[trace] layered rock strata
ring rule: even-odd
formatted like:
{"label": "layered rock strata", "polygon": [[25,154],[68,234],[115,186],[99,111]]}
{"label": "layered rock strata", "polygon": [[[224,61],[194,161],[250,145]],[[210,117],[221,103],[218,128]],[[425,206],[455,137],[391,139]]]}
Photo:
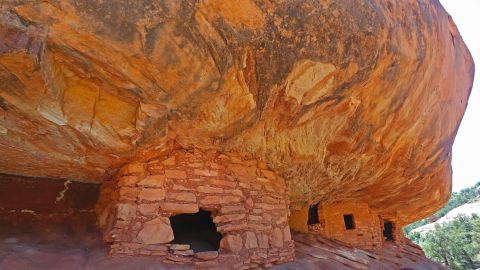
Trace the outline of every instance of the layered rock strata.
{"label": "layered rock strata", "polygon": [[433,213],[447,201],[451,187],[451,145],[466,107],[473,76],[473,62],[451,18],[436,0],[422,1],[260,1],[256,0],[228,1],[207,0],[195,1],[120,1],[72,0],[52,1],[17,0],[0,2],[0,172],[27,176],[57,178],[100,183],[113,177],[121,166],[143,156],[169,152],[174,145],[235,153],[250,159],[263,160],[286,181],[294,211],[318,201],[367,203],[380,214],[397,213],[402,222],[407,223]]}
{"label": "layered rock strata", "polygon": [[368,251],[344,245],[340,242],[330,240],[314,234],[305,234],[293,233],[292,236],[295,241],[296,253],[296,261],[282,266],[274,266],[271,270],[296,269],[309,270],[324,269],[347,270],[357,269],[368,270],[395,269],[401,269],[424,270],[428,269],[435,270],[444,270],[451,269],[438,263],[433,262],[427,259],[419,246],[413,243],[408,240],[404,243],[400,244],[391,243],[385,244],[381,250],[372,251]]}

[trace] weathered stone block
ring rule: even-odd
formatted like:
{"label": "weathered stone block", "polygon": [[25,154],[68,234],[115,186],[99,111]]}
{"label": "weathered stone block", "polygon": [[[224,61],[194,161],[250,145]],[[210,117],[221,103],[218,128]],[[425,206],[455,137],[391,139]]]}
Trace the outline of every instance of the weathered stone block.
{"label": "weathered stone block", "polygon": [[252,215],[249,215],[248,218],[249,221],[261,221],[264,219],[260,216]]}
{"label": "weathered stone block", "polygon": [[165,175],[167,178],[176,179],[186,179],[187,175],[185,171],[179,170],[165,170]]}
{"label": "weathered stone block", "polygon": [[225,195],[227,196],[207,196],[201,199],[201,203],[206,204],[220,204],[237,203],[241,201],[243,199],[240,197],[235,196],[231,196]]}
{"label": "weathered stone block", "polygon": [[220,210],[221,213],[223,214],[227,213],[240,212],[244,212],[246,210],[244,206],[242,205],[236,205],[230,206],[226,205],[228,206],[222,206]]}
{"label": "weathered stone block", "polygon": [[283,232],[278,228],[274,228],[273,232],[272,232],[270,240],[272,247],[276,247],[278,248],[283,247]]}
{"label": "weathered stone block", "polygon": [[251,223],[247,226],[251,229],[257,231],[268,231],[272,229],[272,225],[270,224],[259,224]]}
{"label": "weathered stone block", "polygon": [[154,188],[143,188],[140,192],[138,196],[138,198],[141,200],[152,201],[159,201],[164,199],[165,197],[165,191],[164,189]]}
{"label": "weathered stone block", "polygon": [[168,254],[167,256],[168,260],[174,261],[175,262],[184,263],[188,263],[192,262],[193,257],[184,256],[180,255]]}
{"label": "weathered stone block", "polygon": [[142,163],[131,163],[122,168],[121,173],[121,174],[125,175],[138,174],[143,174],[145,171],[144,164]]}
{"label": "weathered stone block", "polygon": [[163,187],[166,183],[167,179],[166,179],[165,175],[151,175],[146,177],[137,183],[138,186],[151,187]]}
{"label": "weathered stone block", "polygon": [[286,243],[287,242],[292,240],[291,236],[291,232],[289,227],[287,225],[285,228],[284,226],[283,233],[283,239]]}
{"label": "weathered stone block", "polygon": [[220,248],[230,251],[235,253],[241,251],[243,247],[243,241],[241,236],[240,235],[236,235],[230,234],[222,238],[221,242],[220,243]]}
{"label": "weathered stone block", "polygon": [[160,209],[163,211],[175,213],[197,213],[199,210],[198,204],[194,203],[183,203],[165,202],[161,202],[160,205]]}
{"label": "weathered stone block", "polygon": [[168,253],[165,251],[151,251],[151,254],[154,256],[166,256]]}
{"label": "weathered stone block", "polygon": [[275,206],[271,204],[261,203],[255,203],[255,207],[258,208],[265,210],[271,210],[275,209]]}
{"label": "weathered stone block", "polygon": [[165,245],[156,245],[152,244],[147,246],[149,250],[154,251],[168,251],[169,249],[169,247]]}
{"label": "weathered stone block", "polygon": [[188,244],[171,244],[169,247],[170,250],[179,251],[191,250],[190,249],[190,245]]}
{"label": "weathered stone block", "polygon": [[199,169],[194,169],[194,174],[200,176],[217,176],[218,174],[219,173],[215,170]]}
{"label": "weathered stone block", "polygon": [[173,240],[174,238],[173,232],[168,218],[158,217],[145,223],[142,230],[139,232],[138,237],[143,243],[148,244],[160,244],[167,243]]}
{"label": "weathered stone block", "polygon": [[255,233],[253,232],[246,232],[245,248],[250,249],[257,248],[258,246],[257,238]]}
{"label": "weathered stone block", "polygon": [[138,210],[139,210],[141,214],[146,215],[144,216],[154,215],[158,214],[159,206],[159,204],[157,203],[149,203],[147,204],[142,204],[138,205]]}
{"label": "weathered stone block", "polygon": [[136,188],[126,187],[121,187],[119,191],[120,199],[120,200],[135,201],[139,192],[140,191]]}
{"label": "weathered stone block", "polygon": [[228,222],[240,220],[245,218],[246,215],[242,213],[243,214],[236,214],[222,215],[214,217],[213,220],[215,223]]}
{"label": "weathered stone block", "polygon": [[237,176],[249,177],[248,176],[254,177],[256,176],[256,172],[257,168],[255,167],[248,167],[241,165],[231,165],[227,167]]}
{"label": "weathered stone block", "polygon": [[188,250],[174,250],[173,253],[175,255],[188,256],[192,256],[194,255],[194,251],[190,249]]}
{"label": "weathered stone block", "polygon": [[118,182],[118,185],[121,186],[135,186],[138,180],[138,176],[132,175],[124,175],[126,176],[122,176]]}
{"label": "weathered stone block", "polygon": [[195,189],[199,192],[204,193],[222,193],[225,191],[221,188],[209,186],[200,186]]}
{"label": "weathered stone block", "polygon": [[137,209],[136,205],[127,203],[119,203],[121,204],[117,204],[117,218],[126,221],[128,221],[135,218],[136,216],[136,209]]}
{"label": "weathered stone block", "polygon": [[194,254],[195,258],[206,261],[216,259],[219,255],[218,251],[207,251],[203,252],[198,252]]}
{"label": "weathered stone block", "polygon": [[186,192],[169,192],[167,195],[167,199],[170,200],[186,202],[195,202],[197,201],[196,197],[194,193]]}
{"label": "weathered stone block", "polygon": [[246,222],[243,222],[239,224],[230,223],[226,223],[223,225],[221,225],[217,226],[217,230],[222,233],[236,231],[240,231],[244,230],[248,227]]}
{"label": "weathered stone block", "polygon": [[182,185],[174,184],[172,187],[173,190],[178,191],[192,191],[193,193],[193,189]]}
{"label": "weathered stone block", "polygon": [[257,234],[258,238],[258,243],[260,248],[265,249],[269,248],[269,238],[267,234],[261,233],[262,234]]}
{"label": "weathered stone block", "polygon": [[232,188],[236,186],[237,184],[235,182],[226,180],[216,179],[210,179],[209,182],[214,185],[223,186],[231,187]]}
{"label": "weathered stone block", "polygon": [[237,189],[229,191],[230,194],[238,196],[243,196],[243,192],[239,189]]}
{"label": "weathered stone block", "polygon": [[128,248],[135,249],[139,249],[144,247],[144,244],[140,243],[133,243],[125,242],[127,243],[122,243],[121,246]]}

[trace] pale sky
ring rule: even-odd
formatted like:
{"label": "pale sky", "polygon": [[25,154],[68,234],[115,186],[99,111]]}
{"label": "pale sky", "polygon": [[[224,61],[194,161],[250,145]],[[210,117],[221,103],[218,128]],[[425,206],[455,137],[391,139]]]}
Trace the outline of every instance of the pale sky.
{"label": "pale sky", "polygon": [[440,0],[445,9],[452,17],[473,57],[476,66],[474,86],[468,102],[468,106],[453,146],[452,166],[453,168],[453,191],[459,191],[459,190],[473,185],[480,180],[480,0]]}

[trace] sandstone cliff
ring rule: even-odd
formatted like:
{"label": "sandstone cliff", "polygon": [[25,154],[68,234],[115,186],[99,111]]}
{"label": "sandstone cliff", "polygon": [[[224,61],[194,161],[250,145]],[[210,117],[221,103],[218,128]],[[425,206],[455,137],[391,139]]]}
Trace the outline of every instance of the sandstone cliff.
{"label": "sandstone cliff", "polygon": [[98,183],[111,178],[122,165],[134,159],[146,159],[167,152],[176,147],[210,149],[262,160],[287,180],[293,210],[314,201],[336,201],[367,202],[381,213],[397,213],[406,222],[424,217],[438,209],[449,197],[451,186],[451,147],[466,106],[473,79],[473,62],[452,20],[437,1],[346,1],[338,0],[316,1],[205,0],[199,1],[122,1],[66,0],[58,1],[8,0],[0,3],[0,172],[35,177],[59,178]]}

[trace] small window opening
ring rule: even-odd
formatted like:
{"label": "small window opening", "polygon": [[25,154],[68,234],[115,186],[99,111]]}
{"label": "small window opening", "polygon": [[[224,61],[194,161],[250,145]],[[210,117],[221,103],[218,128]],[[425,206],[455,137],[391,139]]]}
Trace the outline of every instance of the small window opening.
{"label": "small window opening", "polygon": [[308,220],[307,225],[311,225],[320,223],[319,222],[318,211],[318,205],[320,204],[316,203],[318,204],[311,205],[309,208],[308,216]]}
{"label": "small window opening", "polygon": [[171,243],[182,244],[189,244],[191,249],[195,252],[208,251],[215,251],[219,249],[219,246],[222,235],[216,231],[216,227],[211,216],[211,212],[202,210],[194,214],[181,214],[171,217],[170,220],[174,235],[174,239]]}
{"label": "small window opening", "polygon": [[386,241],[394,241],[393,232],[393,224],[392,222],[388,220],[384,220],[384,229],[383,234]]}
{"label": "small window opening", "polygon": [[347,230],[351,230],[355,229],[355,225],[354,218],[353,214],[347,214],[345,215],[344,216],[345,229]]}

